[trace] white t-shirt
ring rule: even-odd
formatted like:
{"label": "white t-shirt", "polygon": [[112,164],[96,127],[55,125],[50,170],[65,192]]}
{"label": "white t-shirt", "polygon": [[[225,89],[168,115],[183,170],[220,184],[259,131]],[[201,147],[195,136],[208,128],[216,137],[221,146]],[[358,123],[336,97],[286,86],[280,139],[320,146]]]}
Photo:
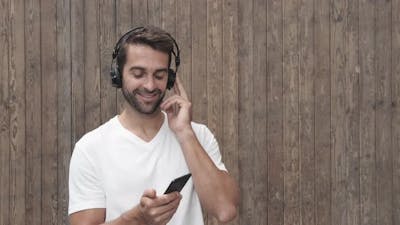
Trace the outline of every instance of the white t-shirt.
{"label": "white t-shirt", "polygon": [[[123,213],[137,205],[145,189],[154,188],[158,195],[162,195],[172,180],[189,172],[182,150],[174,134],[169,128],[167,119],[164,113],[164,122],[156,136],[149,142],[144,141],[123,127],[116,116],[96,129],[86,134],[76,143],[70,164],[69,185],[69,214],[85,209],[98,208],[106,208],[106,222],[118,217]],[[168,224],[173,225],[204,225],[200,203],[191,178],[190,178],[181,192],[182,199],[176,212]],[[219,169],[226,170],[222,161],[218,145],[213,135],[206,126],[192,122],[192,126],[197,137],[202,146]]]}

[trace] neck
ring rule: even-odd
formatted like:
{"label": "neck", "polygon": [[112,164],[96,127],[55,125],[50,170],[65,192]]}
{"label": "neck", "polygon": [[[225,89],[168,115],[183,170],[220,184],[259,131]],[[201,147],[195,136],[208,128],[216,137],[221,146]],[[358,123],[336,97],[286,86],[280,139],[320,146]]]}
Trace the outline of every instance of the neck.
{"label": "neck", "polygon": [[144,114],[137,111],[125,103],[124,109],[119,116],[119,119],[122,125],[131,132],[145,140],[150,140],[154,137],[161,127],[164,120],[164,116],[160,109],[159,109],[152,114]]}

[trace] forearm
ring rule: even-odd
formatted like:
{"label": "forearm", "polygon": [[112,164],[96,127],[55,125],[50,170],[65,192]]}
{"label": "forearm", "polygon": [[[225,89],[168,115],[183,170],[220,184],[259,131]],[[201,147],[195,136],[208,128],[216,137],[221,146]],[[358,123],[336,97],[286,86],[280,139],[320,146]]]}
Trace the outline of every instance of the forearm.
{"label": "forearm", "polygon": [[137,207],[136,207],[122,214],[117,218],[111,221],[105,222],[104,223],[106,211],[105,209],[91,209],[80,211],[70,215],[69,219],[71,225],[145,225]]}
{"label": "forearm", "polygon": [[237,185],[234,179],[229,174],[224,171],[219,170],[203,148],[192,130],[190,128],[184,132],[180,132],[177,136],[190,171],[191,171],[196,191],[198,194],[202,205],[205,209],[216,217],[222,222],[230,220],[235,216],[239,198],[239,193]]}
{"label": "forearm", "polygon": [[138,206],[122,214],[116,219],[112,221],[105,223],[99,224],[102,225],[146,225],[143,220],[139,212]]}

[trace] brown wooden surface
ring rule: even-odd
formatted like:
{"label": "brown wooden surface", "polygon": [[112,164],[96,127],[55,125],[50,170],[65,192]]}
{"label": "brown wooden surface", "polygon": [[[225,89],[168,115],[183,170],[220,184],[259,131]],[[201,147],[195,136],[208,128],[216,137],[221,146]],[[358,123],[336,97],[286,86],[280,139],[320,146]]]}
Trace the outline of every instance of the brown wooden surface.
{"label": "brown wooden surface", "polygon": [[[25,86],[26,90],[25,94],[26,110],[25,112],[26,122],[25,126],[26,130],[26,146],[25,151],[26,173],[25,181],[26,183],[25,193],[26,207],[26,221],[30,221],[31,225],[40,225],[42,222],[42,207],[37,207],[38,205],[42,206],[42,202],[44,198],[42,190],[42,157],[45,157],[42,142],[42,98],[41,91],[42,87],[41,48],[41,39],[40,0],[30,0],[24,2],[25,10],[25,59]],[[46,76],[44,72],[43,76],[44,80]],[[18,209],[18,212],[22,209]]]}
{"label": "brown wooden surface", "polygon": [[377,219],[376,192],[376,176],[375,145],[375,126],[376,126],[374,105],[376,85],[376,69],[375,62],[376,56],[374,31],[375,27],[375,5],[369,1],[360,1],[360,16],[359,20],[360,34],[361,39],[359,40],[360,54],[360,73],[363,74],[360,78],[360,97],[359,101],[360,107],[360,219],[362,224],[369,225],[376,224]]}
{"label": "brown wooden surface", "polygon": [[392,210],[393,220],[393,224],[400,224],[400,150],[400,128],[399,130],[400,122],[400,76],[395,76],[392,74],[400,74],[400,64],[397,62],[400,62],[400,0],[395,0],[392,4],[392,24],[396,26],[391,27],[392,33],[392,47],[394,50],[392,51],[391,64],[392,78],[391,82],[392,110],[392,116],[393,114],[392,123],[392,146],[393,157],[392,155],[393,163],[393,203]]}
{"label": "brown wooden surface", "polygon": [[[0,80],[2,80],[0,87],[0,147],[2,151],[0,153],[0,173],[10,175],[10,153],[9,149],[10,143],[10,126],[9,93],[9,72],[8,68],[9,62],[9,38],[8,34],[10,33],[9,20],[10,17],[9,12],[9,1],[0,1],[0,50],[3,54],[0,58]],[[8,216],[10,212],[9,208],[10,200],[9,192],[10,194],[9,176],[0,176],[0,197],[0,224],[9,224],[9,218]]]}
{"label": "brown wooden surface", "polygon": [[57,57],[57,21],[56,17],[57,9],[56,1],[47,0],[41,2],[40,7],[41,17],[40,15],[41,33],[41,37],[46,37],[41,39],[41,78],[41,86],[46,87],[41,90],[42,107],[41,111],[42,123],[41,127],[42,133],[42,156],[37,158],[42,160],[42,166],[41,170],[42,178],[41,180],[42,184],[41,193],[42,191],[42,202],[47,204],[41,204],[41,224],[58,224],[58,168],[57,133],[58,114],[57,105],[57,88],[64,83],[57,83]]}
{"label": "brown wooden surface", "polygon": [[70,18],[71,12],[71,0],[58,0],[56,5],[57,7],[57,47],[56,45],[57,53],[57,131],[56,129],[57,137],[57,190],[57,220],[55,224],[68,224],[68,179],[67,181],[70,157],[72,150],[72,94],[71,90],[72,86],[71,65],[72,60],[71,55],[71,22]]}
{"label": "brown wooden surface", "polygon": [[26,171],[27,166],[26,159],[27,158],[26,151],[27,142],[26,137],[26,92],[25,73],[26,69],[25,60],[26,55],[25,42],[25,16],[24,1],[9,1],[10,20],[9,29],[10,27],[9,40],[9,68],[9,98],[10,127],[9,131],[10,135],[10,143],[9,148],[1,149],[2,152],[9,150],[10,154],[9,175],[3,173],[3,170],[0,174],[9,180],[9,213],[3,215],[5,221],[9,221],[9,224],[24,225],[25,221],[28,216],[27,209],[27,199],[25,194],[27,187],[26,182],[28,174]]}
{"label": "brown wooden surface", "polygon": [[314,146],[315,168],[314,172],[315,176],[315,181],[314,186],[315,192],[314,201],[315,207],[314,211],[316,225],[331,225],[331,201],[332,197],[331,180],[331,129],[332,122],[331,119],[331,86],[330,74],[331,70],[330,61],[330,0],[322,0],[320,1],[314,1],[314,24],[313,28],[314,36],[314,59],[313,68],[315,72],[314,77],[315,86],[313,96],[314,102],[315,134]]}
{"label": "brown wooden surface", "polygon": [[[194,120],[208,125],[218,139],[225,164],[238,182],[241,190],[241,200],[238,218],[229,224],[252,225],[343,225],[399,225],[400,218],[400,1],[336,0],[223,0],[143,0],[111,0],[91,1],[69,0],[0,0],[0,149],[0,225],[51,224],[68,224],[68,168],[73,146],[83,134],[111,118],[122,108],[123,96],[110,85],[109,69],[115,41],[130,28],[148,23],[167,29],[176,39],[181,49],[181,65],[178,73],[192,100]],[[206,225],[218,224],[215,219],[205,214]]]}

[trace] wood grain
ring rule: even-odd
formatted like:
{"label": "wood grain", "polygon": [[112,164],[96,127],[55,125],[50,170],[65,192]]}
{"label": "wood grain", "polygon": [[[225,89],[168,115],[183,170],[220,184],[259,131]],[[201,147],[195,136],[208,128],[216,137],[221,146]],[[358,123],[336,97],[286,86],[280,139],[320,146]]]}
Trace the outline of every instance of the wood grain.
{"label": "wood grain", "polygon": [[332,196],[331,209],[332,211],[331,224],[338,224],[349,225],[348,220],[349,216],[349,206],[347,203],[349,173],[348,172],[349,166],[347,157],[350,151],[349,147],[346,142],[346,137],[350,135],[348,128],[348,113],[346,113],[346,84],[345,79],[350,74],[346,74],[346,63],[349,57],[346,53],[347,43],[346,35],[347,13],[346,1],[336,1],[332,4],[331,13],[331,87],[332,98],[331,103],[332,113],[331,117],[332,123],[332,136],[331,140],[332,144],[332,172],[331,177],[332,181]]}
{"label": "wood grain", "polygon": [[[135,18],[139,17],[136,15],[133,16],[132,10],[135,8],[133,5],[135,1],[123,0],[121,1],[116,1],[116,32],[117,36],[115,38],[115,42],[113,47],[113,51],[116,44],[116,43],[120,38],[123,35],[130,30],[137,27],[136,20],[132,21],[132,16]],[[117,112],[121,112],[123,108],[124,101],[125,101],[121,91],[118,88],[117,93]],[[135,27],[132,26],[132,23],[134,23]],[[138,24],[138,26],[143,26],[140,24]],[[147,12],[147,7],[146,10]]]}
{"label": "wood grain", "polygon": [[[253,224],[267,224],[268,219],[266,213],[268,210],[268,199],[266,194],[268,189],[268,172],[265,165],[268,161],[267,144],[267,65],[267,34],[266,30],[267,24],[267,0],[258,0],[253,2],[253,30],[255,33],[253,36],[253,57],[253,68],[252,85],[249,86],[253,88],[251,99],[253,111],[253,131],[254,137],[249,139],[253,142],[254,150],[254,159],[252,173],[253,173],[254,193],[248,193],[248,195],[254,195],[254,213]],[[245,75],[249,76],[250,69]],[[243,136],[248,136],[244,132]]]}
{"label": "wood grain", "polygon": [[68,224],[68,175],[69,163],[73,145],[72,140],[72,79],[71,36],[71,22],[70,18],[71,14],[71,0],[58,0],[57,3],[57,47],[57,84],[63,84],[57,86],[57,177],[57,220],[56,224]]}
{"label": "wood grain", "polygon": [[175,4],[176,4],[176,26],[174,27],[175,31],[175,38],[178,44],[181,51],[180,52],[181,63],[178,71],[178,75],[181,79],[190,99],[192,99],[192,61],[191,57],[192,53],[192,31],[191,22],[192,24],[191,17],[191,2],[186,0],[177,0]]}
{"label": "wood grain", "polygon": [[396,0],[392,2],[392,25],[391,29],[392,39],[392,43],[391,50],[392,48],[391,65],[391,81],[392,113],[392,144],[393,158],[392,156],[393,164],[393,197],[392,206],[393,224],[400,224],[400,150],[399,152],[400,146],[400,64],[398,63],[400,60],[400,0]]}
{"label": "wood grain", "polygon": [[298,90],[299,94],[299,110],[299,160],[300,166],[299,170],[300,180],[300,212],[301,224],[315,225],[315,172],[315,119],[314,115],[315,109],[315,100],[314,96],[315,90],[315,72],[313,65],[315,64],[314,52],[314,16],[313,1],[300,1],[298,4],[298,39],[299,69],[298,74],[299,78],[299,86]]}
{"label": "wood grain", "polygon": [[101,109],[101,124],[107,121],[115,115],[117,111],[117,99],[116,90],[111,83],[110,68],[112,60],[112,54],[114,46],[116,41],[115,32],[115,11],[109,9],[114,7],[115,1],[103,0],[99,2],[99,33],[100,39],[99,43],[100,55],[100,83],[101,89],[100,93]]}
{"label": "wood grain", "polygon": [[359,38],[358,29],[359,20],[358,15],[359,6],[357,1],[350,1],[346,3],[346,16],[344,21],[346,21],[345,32],[345,55],[346,59],[345,76],[341,75],[344,81],[345,93],[345,104],[344,126],[347,132],[344,140],[345,142],[345,153],[347,184],[346,202],[347,206],[347,224],[359,224],[360,218],[360,208],[359,204],[360,194],[360,181],[359,177],[360,171],[360,162],[359,157],[360,153],[359,120],[359,79],[360,75],[359,58],[359,49],[358,42]]}
{"label": "wood grain", "polygon": [[164,0],[160,2],[161,6],[161,11],[160,9],[161,15],[161,23],[158,25],[160,26],[174,37],[176,36],[176,32],[177,16],[177,5],[176,0]]}
{"label": "wood grain", "polygon": [[99,40],[100,42],[99,33],[99,1],[85,1],[84,14],[85,12],[84,21],[85,34],[84,51],[84,62],[85,75],[84,80],[85,84],[84,89],[84,98],[85,120],[85,131],[87,132],[95,128],[100,125],[101,121],[100,102],[100,57]]}
{"label": "wood grain", "polygon": [[[223,120],[222,116],[223,110],[222,108],[223,104],[223,87],[222,66],[221,68],[223,57],[222,52],[223,48],[222,37],[223,27],[222,20],[223,16],[222,11],[222,2],[217,0],[207,0],[207,11],[208,15],[207,20],[207,87],[208,99],[207,125],[213,133],[219,142],[222,140],[223,134]],[[208,225],[218,224],[215,218],[209,217],[208,220]]]}
{"label": "wood grain", "polygon": [[25,191],[26,201],[26,221],[33,225],[40,225],[42,222],[42,208],[37,206],[43,203],[42,194],[42,162],[41,158],[42,152],[42,108],[41,83],[42,79],[41,64],[41,49],[37,47],[41,45],[40,6],[40,0],[25,1],[25,12],[27,12],[25,19],[25,34],[30,34],[25,36],[25,62],[26,66],[25,77],[25,86],[30,88],[25,92],[26,112],[25,110],[26,121],[26,147],[25,151],[26,161],[26,187]]}
{"label": "wood grain", "polygon": [[314,30],[314,48],[315,60],[313,65],[315,73],[314,115],[315,115],[315,142],[314,146],[315,156],[315,224],[320,225],[331,225],[331,202],[332,198],[331,179],[331,171],[332,167],[331,160],[332,151],[331,146],[331,87],[330,44],[330,15],[329,0],[314,0],[314,15],[315,19]]}
{"label": "wood grain", "polygon": [[192,62],[192,66],[191,73],[192,81],[190,85],[191,87],[191,96],[193,112],[193,119],[201,123],[206,124],[208,115],[207,108],[207,77],[207,7],[206,1],[191,0],[191,15],[192,21],[191,25],[192,29],[192,35],[191,39],[192,47],[192,53],[190,57]]}
{"label": "wood grain", "polygon": [[378,1],[376,5],[376,53],[379,57],[375,60],[376,66],[376,111],[375,117],[376,123],[376,148],[379,152],[376,159],[376,171],[379,176],[377,176],[377,223],[381,225],[393,225],[393,214],[392,210],[393,192],[392,188],[393,176],[393,165],[392,156],[393,158],[391,135],[392,137],[392,132],[391,128],[392,120],[391,105],[392,107],[391,84],[391,32],[389,28],[391,25],[392,16],[391,15],[391,2],[383,1]]}
{"label": "wood grain", "polygon": [[[239,42],[238,49],[238,80],[241,82],[238,82],[238,106],[239,110],[238,115],[239,119],[238,123],[239,131],[238,143],[240,166],[239,174],[241,197],[241,203],[239,213],[239,224],[254,224],[254,220],[258,217],[255,216],[255,207],[256,201],[254,193],[255,193],[255,185],[254,164],[255,160],[253,136],[254,136],[254,106],[253,108],[254,102],[253,98],[254,94],[253,82],[252,80],[254,73],[253,74],[254,41],[253,18],[253,2],[247,3],[244,1],[238,1],[238,28],[239,32],[238,37]],[[250,151],[247,149],[253,149]]]}
{"label": "wood grain", "polygon": [[299,175],[300,170],[299,153],[299,102],[298,98],[299,92],[299,69],[298,41],[297,37],[298,33],[297,22],[298,18],[297,10],[298,8],[297,1],[283,1],[283,84],[283,131],[284,173],[284,203],[285,207],[284,214],[284,220],[285,224],[300,224],[299,218],[300,216],[300,197],[298,193],[300,193],[300,182]]}
{"label": "wood grain", "polygon": [[9,218],[10,212],[9,208],[10,202],[10,195],[9,197],[10,189],[10,116],[9,81],[9,35],[10,31],[9,22],[10,14],[9,16],[10,2],[4,0],[0,2],[0,52],[4,53],[0,56],[0,79],[1,81],[0,86],[0,160],[0,224],[10,224]]}
{"label": "wood grain", "polygon": [[57,8],[56,1],[46,0],[40,1],[40,26],[47,29],[41,29],[40,51],[41,53],[41,87],[46,87],[41,89],[42,103],[41,113],[42,118],[41,122],[42,134],[41,138],[42,148],[42,156],[45,160],[41,161],[41,175],[42,173],[41,188],[42,195],[41,199],[44,203],[41,212],[42,224],[57,224],[58,200],[58,181],[57,177],[58,171],[57,138],[57,124],[58,120],[57,96],[57,87],[63,84],[57,82],[57,29],[56,16]]}
{"label": "wood grain", "polygon": [[146,24],[148,20],[147,11],[147,3],[146,1],[142,1],[132,0],[132,27],[136,27],[145,25]]}
{"label": "wood grain", "polygon": [[[222,116],[223,114],[222,123],[223,129],[222,136],[220,140],[221,151],[224,162],[231,175],[237,179],[239,178],[239,174],[238,161],[239,157],[238,146],[238,137],[239,133],[238,128],[238,101],[237,103],[238,95],[238,63],[237,59],[238,49],[238,2],[234,0],[224,1],[222,7],[223,14],[222,25],[223,40],[222,53],[223,57],[222,62],[222,74],[223,79],[222,84],[223,89],[222,110]],[[240,224],[238,219],[230,223],[233,224]]]}
{"label": "wood grain", "polygon": [[70,17],[71,23],[71,77],[72,105],[72,140],[71,140],[74,144],[82,137],[85,132],[85,116],[84,97],[85,82],[84,51],[85,36],[84,23],[84,2],[79,0],[71,0],[71,13]]}
{"label": "wood grain", "polygon": [[26,171],[27,165],[26,161],[27,157],[25,149],[27,145],[26,134],[26,104],[25,97],[26,93],[25,89],[26,85],[25,80],[25,58],[26,54],[25,49],[25,14],[24,1],[20,0],[10,1],[10,22],[9,45],[9,76],[10,110],[10,164],[9,205],[9,223],[17,225],[25,225],[25,221],[28,213],[26,212],[27,202],[25,191],[27,188],[26,178],[28,174]]}
{"label": "wood grain", "polygon": [[376,183],[377,179],[376,174],[376,151],[375,128],[376,126],[375,115],[376,75],[376,67],[374,63],[376,59],[376,39],[374,34],[375,26],[375,3],[368,1],[360,1],[360,15],[359,23],[360,35],[359,43],[360,49],[360,134],[360,214],[361,224],[369,225],[376,224],[377,219],[376,196]]}
{"label": "wood grain", "polygon": [[267,75],[268,79],[267,94],[267,113],[268,117],[267,124],[267,154],[268,187],[267,191],[268,205],[268,209],[267,213],[268,219],[268,224],[284,224],[284,172],[283,168],[284,158],[283,151],[284,147],[283,138],[283,71],[282,67],[283,59],[283,6],[281,1],[273,0],[267,0]]}
{"label": "wood grain", "polygon": [[162,23],[162,1],[160,0],[147,0],[147,22],[148,24],[161,27]]}

